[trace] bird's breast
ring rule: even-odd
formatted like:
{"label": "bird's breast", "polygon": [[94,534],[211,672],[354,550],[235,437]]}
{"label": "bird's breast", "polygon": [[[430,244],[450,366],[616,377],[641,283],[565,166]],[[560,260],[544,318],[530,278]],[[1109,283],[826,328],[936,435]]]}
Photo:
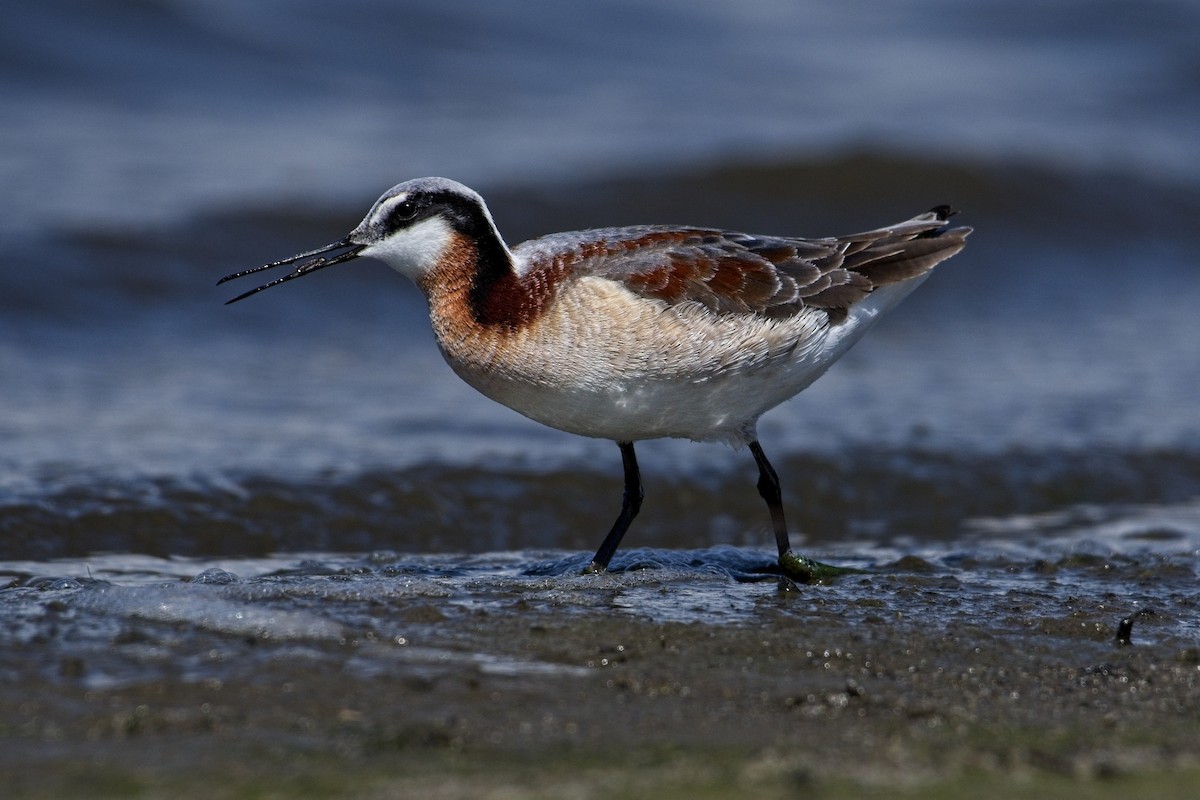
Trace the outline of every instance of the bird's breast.
{"label": "bird's breast", "polygon": [[671,436],[701,440],[720,439],[741,440],[762,412],[795,394],[824,370],[819,353],[829,327],[825,313],[808,309],[788,319],[768,319],[752,315],[715,314],[696,303],[670,304],[635,294],[617,282],[596,277],[582,277],[565,284],[540,316],[517,327],[481,325],[451,299],[431,300],[431,319],[443,355],[459,376],[485,395],[543,424],[582,435],[625,440]]}

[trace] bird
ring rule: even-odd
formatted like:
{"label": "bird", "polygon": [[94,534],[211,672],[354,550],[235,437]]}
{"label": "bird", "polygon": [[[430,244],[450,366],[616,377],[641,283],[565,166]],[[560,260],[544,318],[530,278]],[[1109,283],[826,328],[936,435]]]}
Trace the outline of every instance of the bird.
{"label": "bird", "polygon": [[792,551],[778,476],[760,444],[756,430],[760,415],[798,394],[816,380],[884,314],[926,279],[936,265],[961,251],[972,228],[949,225],[955,210],[943,204],[904,222],[851,235],[816,238],[756,235],[710,227],[639,225],[547,234],[509,248],[481,195],[460,182],[432,177],[404,181],[385,192],[348,236],[327,245],[221,278],[218,284],[287,265],[292,271],[226,301],[233,303],[280,284],[359,258],[376,258],[411,280],[424,295],[437,345],[453,372],[483,395],[553,429],[617,442],[622,459],[624,486],[620,511],[585,572],[605,572],[645,498],[634,443],[663,437],[722,442],[749,449],[758,469],[757,491],[768,508],[783,575],[810,582],[823,575],[822,564]]}

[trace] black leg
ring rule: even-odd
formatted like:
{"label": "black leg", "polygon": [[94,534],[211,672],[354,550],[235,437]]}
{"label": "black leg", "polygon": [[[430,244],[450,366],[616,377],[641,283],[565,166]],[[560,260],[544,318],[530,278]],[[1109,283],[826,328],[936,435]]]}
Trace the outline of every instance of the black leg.
{"label": "black leg", "polygon": [[758,491],[768,506],[771,516],[778,548],[781,557],[790,550],[789,538],[781,498],[781,490],[777,475],[757,440],[749,442],[749,447],[756,461],[759,471]]}
{"label": "black leg", "polygon": [[588,569],[589,572],[601,572],[606,570],[623,537],[640,509],[644,495],[633,442],[618,442],[621,451],[624,470],[624,488],[621,510],[610,531],[595,555]]}

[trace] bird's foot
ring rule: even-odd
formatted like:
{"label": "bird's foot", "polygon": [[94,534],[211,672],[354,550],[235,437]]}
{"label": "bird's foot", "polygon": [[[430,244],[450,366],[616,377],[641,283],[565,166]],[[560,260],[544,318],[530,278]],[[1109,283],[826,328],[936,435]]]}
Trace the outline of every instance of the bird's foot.
{"label": "bird's foot", "polygon": [[851,574],[862,574],[862,570],[825,564],[797,553],[789,549],[779,556],[778,564],[783,574],[797,583],[812,584],[827,583],[838,577]]}

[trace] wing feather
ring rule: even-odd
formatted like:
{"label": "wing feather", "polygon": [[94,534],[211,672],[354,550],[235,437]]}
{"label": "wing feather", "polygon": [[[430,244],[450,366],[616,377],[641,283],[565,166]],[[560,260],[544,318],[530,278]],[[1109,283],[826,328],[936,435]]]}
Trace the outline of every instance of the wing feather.
{"label": "wing feather", "polygon": [[757,236],[713,229],[654,226],[604,229],[551,235],[520,244],[513,250],[523,280],[539,279],[538,273],[556,276],[555,283],[589,275],[619,282],[633,292],[671,304],[698,303],[716,313],[753,314],[771,317],[792,316],[807,307],[827,310],[832,323],[845,318],[848,309],[879,287],[915,278],[962,249],[971,228],[950,228],[945,221],[955,212],[943,205],[897,225],[847,236],[812,239]]}

